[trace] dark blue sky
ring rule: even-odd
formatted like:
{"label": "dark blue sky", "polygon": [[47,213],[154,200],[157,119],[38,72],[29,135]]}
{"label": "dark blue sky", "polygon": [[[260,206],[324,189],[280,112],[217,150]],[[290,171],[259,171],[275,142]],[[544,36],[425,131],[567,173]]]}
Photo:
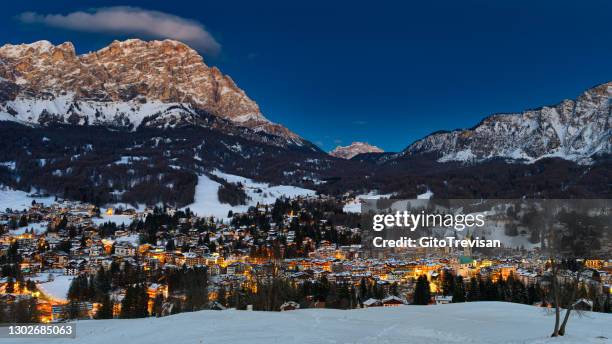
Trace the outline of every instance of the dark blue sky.
{"label": "dark blue sky", "polygon": [[74,42],[79,53],[99,49],[113,40],[139,35],[102,32],[89,32],[24,23],[15,18],[22,12],[31,11],[41,14],[67,14],[74,11],[113,6],[132,6],[164,12],[202,23],[221,45],[221,52],[215,56],[204,56],[207,64],[217,66],[236,81],[259,105],[268,118],[284,125],[327,150],[352,141],[366,141],[392,151],[403,149],[411,142],[436,130],[470,127],[490,113],[516,111],[555,103],[564,98],[573,98],[586,88],[612,79],[612,1],[425,1],[412,3],[399,1],[265,1],[205,1],[200,3],[175,1],[95,1],[80,2],[68,1],[16,1],[4,4],[0,19],[0,43],[17,43],[45,39],[58,43],[69,40]]}

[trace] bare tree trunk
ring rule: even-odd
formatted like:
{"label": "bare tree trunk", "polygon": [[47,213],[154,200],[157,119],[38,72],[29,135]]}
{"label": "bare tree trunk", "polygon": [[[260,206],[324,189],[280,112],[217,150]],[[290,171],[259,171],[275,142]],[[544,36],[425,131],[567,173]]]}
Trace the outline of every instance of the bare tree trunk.
{"label": "bare tree trunk", "polygon": [[555,337],[559,336],[560,316],[560,293],[557,278],[557,271],[558,267],[556,265],[556,261],[553,259],[551,259],[552,287],[553,294],[555,306],[555,321],[554,330],[550,337]]}
{"label": "bare tree trunk", "polygon": [[570,316],[570,314],[573,308],[573,306],[570,306],[566,311],[564,317],[564,319],[558,331],[558,335],[560,336],[564,336],[566,327],[566,325]]}
{"label": "bare tree trunk", "polygon": [[580,275],[582,274],[582,270],[578,269],[572,288],[572,292],[568,307],[565,313],[564,319],[559,329],[558,333],[560,336],[564,336],[566,328],[567,323],[569,319],[571,311],[573,310],[574,304],[578,291],[580,283]]}
{"label": "bare tree trunk", "polygon": [[551,336],[551,337],[555,337],[559,336],[560,316],[560,307],[559,303],[560,301],[556,285],[555,287],[556,282],[553,282],[553,291],[555,306],[555,321],[554,330]]}

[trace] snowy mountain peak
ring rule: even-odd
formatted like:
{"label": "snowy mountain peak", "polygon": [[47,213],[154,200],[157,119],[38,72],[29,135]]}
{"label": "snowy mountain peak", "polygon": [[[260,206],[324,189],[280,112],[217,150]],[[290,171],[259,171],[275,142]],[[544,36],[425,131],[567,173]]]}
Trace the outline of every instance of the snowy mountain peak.
{"label": "snowy mountain peak", "polygon": [[380,153],[385,152],[378,147],[369,144],[364,142],[353,142],[347,146],[338,146],[333,150],[329,154],[334,157],[346,159],[350,159],[359,154],[368,153]]}
{"label": "snowy mountain peak", "polygon": [[[47,41],[16,45],[8,44],[0,47],[0,118],[45,125],[51,118],[54,123],[104,124],[107,119],[113,124],[123,123],[134,129],[139,125],[144,114],[138,110],[139,105],[150,103],[174,106],[178,104],[184,108],[191,108],[228,120],[233,123],[276,136],[281,136],[293,142],[302,142],[301,138],[284,127],[271,122],[264,117],[256,103],[229,77],[214,67],[209,67],[195,50],[180,42],[172,40],[148,41],[131,39],[124,41],[115,41],[98,51],[77,55],[71,42],[67,42],[56,46]],[[95,110],[87,113],[83,108]]]}
{"label": "snowy mountain peak", "polygon": [[11,58],[18,58],[28,53],[38,53],[36,54],[46,53],[50,52],[54,47],[53,44],[46,40],[42,40],[27,44],[21,44],[17,45],[7,44],[1,47],[0,48],[0,56],[3,56]]}
{"label": "snowy mountain peak", "polygon": [[476,162],[494,158],[503,158],[531,162],[548,157],[557,157],[582,163],[589,163],[595,154],[610,154],[612,150],[612,81],[584,91],[576,100],[564,100],[558,104],[518,113],[498,114],[487,117],[474,127],[469,129],[435,133],[415,142],[402,153],[408,155],[426,153],[438,154],[438,161],[443,162],[453,161]]}

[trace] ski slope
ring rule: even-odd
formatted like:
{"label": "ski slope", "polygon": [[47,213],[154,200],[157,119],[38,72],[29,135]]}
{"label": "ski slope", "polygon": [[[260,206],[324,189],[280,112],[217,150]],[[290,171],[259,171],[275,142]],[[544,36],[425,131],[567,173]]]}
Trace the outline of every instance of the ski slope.
{"label": "ski slope", "polygon": [[[480,302],[431,306],[407,306],[353,310],[309,309],[284,312],[206,311],[187,313],[161,318],[150,318],[126,320],[90,320],[77,322],[77,340],[63,339],[45,339],[43,343],[67,343],[98,344],[119,343],[142,344],[167,343],[193,344],[206,343],[297,343],[302,344],[313,343],[436,343],[610,343],[612,336],[612,314],[588,313],[582,317],[572,316],[568,326],[568,335],[555,339],[549,338],[554,319],[541,308],[517,304],[494,302]],[[25,343],[29,341],[3,339],[2,343]]]}
{"label": "ski slope", "polygon": [[32,201],[34,200],[38,203],[42,203],[46,205],[51,205],[54,201],[54,197],[50,196],[42,197],[32,197],[29,193],[19,190],[15,190],[6,186],[0,185],[0,209],[4,211],[7,207],[13,210],[19,210],[19,211],[28,209],[31,205]]}
{"label": "ski slope", "polygon": [[293,186],[283,185],[271,185],[267,183],[253,181],[251,179],[214,170],[213,174],[231,183],[241,183],[248,198],[249,198],[246,205],[233,206],[220,202],[218,198],[218,191],[221,184],[213,180],[206,175],[199,175],[195,193],[194,202],[188,206],[190,210],[201,216],[213,216],[219,219],[226,219],[229,211],[241,213],[247,211],[249,207],[254,206],[258,203],[267,205],[274,204],[277,199],[282,197],[293,198],[300,196],[314,196],[316,192],[311,190]]}

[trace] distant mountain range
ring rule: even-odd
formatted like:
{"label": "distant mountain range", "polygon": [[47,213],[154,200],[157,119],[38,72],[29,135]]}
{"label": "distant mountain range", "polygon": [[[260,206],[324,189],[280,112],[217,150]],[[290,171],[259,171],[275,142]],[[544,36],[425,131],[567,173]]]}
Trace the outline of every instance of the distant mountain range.
{"label": "distant mountain range", "polygon": [[610,194],[611,109],[612,83],[590,88],[575,100],[566,100],[557,105],[519,113],[490,116],[471,129],[435,133],[415,142],[399,153],[384,153],[377,147],[361,142],[338,148],[328,154],[287,128],[266,119],[255,102],[228,77],[214,67],[208,67],[196,51],[182,43],[170,40],[149,42],[134,39],[112,44],[95,52],[77,55],[71,42],[55,46],[46,41],[0,47],[0,184],[24,190],[33,188],[57,195],[100,203],[117,202],[191,204],[198,177],[214,169],[267,182],[297,185],[332,194],[378,190],[407,198],[429,190],[437,197],[602,197]]}
{"label": "distant mountain range", "polygon": [[426,153],[436,153],[440,162],[455,161],[481,161],[493,158],[504,158],[528,162],[548,157],[556,157],[588,164],[594,155],[609,154],[612,150],[612,81],[587,90],[575,100],[565,100],[558,104],[525,111],[520,113],[498,114],[486,118],[471,129],[434,133],[412,144],[401,154],[412,155]]}

